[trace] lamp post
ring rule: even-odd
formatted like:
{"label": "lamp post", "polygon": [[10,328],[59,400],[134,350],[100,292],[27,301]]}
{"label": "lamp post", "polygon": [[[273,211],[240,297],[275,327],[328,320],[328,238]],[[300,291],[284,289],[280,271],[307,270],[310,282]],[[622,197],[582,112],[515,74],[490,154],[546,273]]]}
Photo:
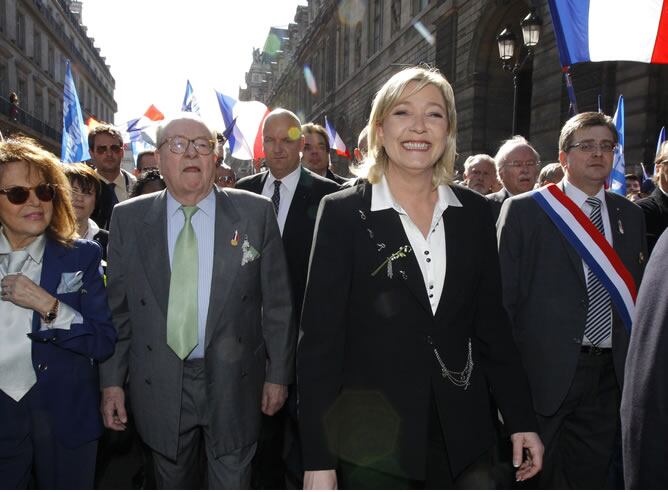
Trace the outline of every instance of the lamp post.
{"label": "lamp post", "polygon": [[503,64],[503,69],[512,72],[513,76],[513,86],[514,90],[513,99],[513,109],[512,134],[515,135],[517,123],[518,85],[519,72],[527,61],[533,57],[535,47],[539,42],[542,24],[542,19],[535,13],[535,8],[531,8],[529,14],[520,22],[523,38],[523,43],[526,48],[525,54],[521,58],[521,46],[517,51],[516,62],[512,63],[515,53],[516,37],[512,30],[511,26],[507,25],[497,36],[497,40],[500,58]]}

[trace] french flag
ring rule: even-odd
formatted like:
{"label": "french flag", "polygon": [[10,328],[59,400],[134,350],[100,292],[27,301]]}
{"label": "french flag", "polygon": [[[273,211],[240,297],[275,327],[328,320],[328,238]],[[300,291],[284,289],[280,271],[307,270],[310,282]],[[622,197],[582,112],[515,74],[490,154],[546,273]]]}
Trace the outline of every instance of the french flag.
{"label": "french flag", "polygon": [[239,101],[220,92],[215,91],[225,126],[228,146],[233,157],[242,160],[255,160],[265,157],[262,142],[262,125],[269,112],[268,108],[263,103],[256,101]]}
{"label": "french flag", "polygon": [[327,133],[329,138],[329,142],[330,148],[336,151],[337,155],[346,157],[349,159],[351,159],[350,153],[349,153],[345,144],[335,129],[330,123],[325,116],[325,125]]}
{"label": "french flag", "polygon": [[668,62],[668,0],[548,0],[560,55],[561,65],[565,67],[579,62],[618,61],[633,61],[658,64]]}
{"label": "french flag", "polygon": [[154,124],[158,121],[162,120],[165,118],[164,114],[153,105],[150,105],[142,117],[131,120],[127,122],[125,130],[129,137],[129,141],[137,141],[142,139],[141,132]]}

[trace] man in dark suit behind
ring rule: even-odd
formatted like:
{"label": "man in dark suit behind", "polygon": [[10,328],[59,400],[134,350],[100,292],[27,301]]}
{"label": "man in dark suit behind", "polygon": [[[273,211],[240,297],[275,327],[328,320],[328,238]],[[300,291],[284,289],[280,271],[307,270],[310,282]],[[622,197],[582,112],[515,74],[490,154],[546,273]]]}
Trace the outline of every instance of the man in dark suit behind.
{"label": "man in dark suit behind", "polygon": [[[515,338],[528,374],[541,437],[546,448],[543,472],[536,487],[589,489],[606,488],[611,458],[618,442],[620,389],[622,385],[629,335],[607,292],[579,255],[534,198],[536,192],[507,199],[502,207],[497,227],[505,306],[509,313]],[[641,210],[623,197],[605,191],[603,186],[612,166],[614,148],[619,138],[611,118],[599,113],[582,113],[570,119],[562,128],[559,144],[559,157],[566,176],[558,186],[590,219],[603,229],[605,237],[630,273],[636,285],[640,284],[646,252],[644,219]]]}
{"label": "man in dark suit behind", "polygon": [[[293,382],[296,338],[286,262],[271,202],[252,193],[215,187],[215,132],[191,112],[160,123],[157,134],[157,162],[168,188],[162,192],[143,196],[122,204],[114,211],[109,244],[108,294],[118,338],[115,353],[101,368],[102,410],[106,427],[119,431],[124,430],[127,422],[123,384],[128,373],[133,414],[139,434],[152,451],[158,488],[177,489],[203,488],[204,482],[200,467],[200,448],[206,452],[208,486],[213,489],[225,488],[240,489],[250,486],[250,466],[260,431],[261,413],[272,414],[279,410],[287,398],[287,385]],[[143,257],[136,252],[150,247],[153,253]]]}
{"label": "man in dark suit behind", "polygon": [[540,155],[523,136],[515,136],[505,141],[499,148],[494,158],[499,178],[504,186],[500,191],[486,195],[491,204],[494,221],[498,219],[502,204],[509,197],[524,193],[533,189],[537,178],[540,161]]}
{"label": "man in dark suit behind", "polygon": [[663,143],[655,160],[655,169],[654,173],[656,182],[656,186],[650,196],[636,202],[645,214],[647,229],[647,239],[649,252],[651,253],[655,244],[663,232],[668,226],[668,141]]}
{"label": "man in dark suit behind", "polygon": [[[274,205],[287,259],[295,312],[299,318],[305,289],[311,247],[317,212],[321,198],[340,189],[337,184],[310,171],[300,164],[300,154],[304,148],[304,138],[299,118],[288,110],[279,108],[272,111],[263,122],[263,145],[268,171],[241,179],[236,187],[269,197]],[[253,464],[253,487],[265,489],[285,488],[286,465],[288,478],[293,486],[299,485],[303,473],[295,423],[296,411],[296,397],[292,388],[287,408],[291,414],[292,420],[282,411],[276,416],[263,418],[263,428],[257,454]],[[283,443],[284,433],[288,442]],[[289,432],[283,432],[286,424]],[[286,454],[284,466],[282,454]]]}

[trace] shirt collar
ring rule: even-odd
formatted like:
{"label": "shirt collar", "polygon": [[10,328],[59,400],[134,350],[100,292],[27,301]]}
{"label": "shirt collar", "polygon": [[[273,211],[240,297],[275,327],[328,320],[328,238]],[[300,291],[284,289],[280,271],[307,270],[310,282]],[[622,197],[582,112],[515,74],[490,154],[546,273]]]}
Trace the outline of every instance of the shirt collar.
{"label": "shirt collar", "polygon": [[122,172],[119,169],[119,173],[116,178],[112,181],[110,181],[105,178],[100,174],[98,172],[98,177],[104,182],[107,184],[113,183],[115,184],[117,188],[124,188],[125,186],[125,178]]}
{"label": "shirt collar", "polygon": [[88,221],[88,227],[85,239],[89,239],[89,240],[93,239],[96,234],[100,231],[100,229],[96,222],[89,218]]}
{"label": "shirt collar", "polygon": [[[568,181],[565,177],[562,183],[563,183],[563,188],[566,195],[581,209],[589,196],[572,183]],[[604,205],[605,201],[605,192],[603,187],[601,187],[594,197],[598,198]]]}
{"label": "shirt collar", "polygon": [[[281,183],[287,187],[289,191],[293,192],[296,188],[300,178],[301,172],[301,163],[296,169],[281,179],[280,178]],[[273,184],[276,179],[270,171],[268,171],[266,186],[268,187]]]}
{"label": "shirt collar", "polygon": [[[39,236],[26,247],[25,250],[34,262],[41,263],[45,249],[46,237],[44,233]],[[13,250],[9,242],[4,233],[4,229],[0,228],[0,254],[10,254]]]}
{"label": "shirt collar", "polygon": [[[372,185],[371,210],[372,212],[391,208],[395,209],[398,213],[405,214],[403,208],[395,200],[391,192],[384,174],[378,183]],[[448,206],[454,206],[459,207],[463,206],[450,187],[446,185],[441,185],[437,187],[438,195],[438,200],[436,204],[436,209],[442,212],[446,210]]]}
{"label": "shirt collar", "polygon": [[[214,190],[212,188],[209,194],[197,203],[197,205],[201,212],[210,217],[214,217],[215,213],[216,199]],[[179,212],[181,205],[167,189],[167,217],[172,217]]]}

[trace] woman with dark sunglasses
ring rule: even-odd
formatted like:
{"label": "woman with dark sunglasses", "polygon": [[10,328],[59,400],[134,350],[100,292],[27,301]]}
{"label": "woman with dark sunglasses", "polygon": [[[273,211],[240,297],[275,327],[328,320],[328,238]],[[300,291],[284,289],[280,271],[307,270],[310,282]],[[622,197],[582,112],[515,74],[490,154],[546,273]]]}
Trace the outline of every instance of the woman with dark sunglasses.
{"label": "woman with dark sunglasses", "polygon": [[99,403],[98,362],[110,356],[113,351],[116,337],[100,270],[101,251],[99,245],[90,241],[77,240],[76,222],[69,194],[69,184],[56,157],[28,138],[18,137],[0,142],[0,457],[0,484],[5,488],[27,488],[32,471],[37,488],[60,489],[93,488],[97,442],[102,430]]}

